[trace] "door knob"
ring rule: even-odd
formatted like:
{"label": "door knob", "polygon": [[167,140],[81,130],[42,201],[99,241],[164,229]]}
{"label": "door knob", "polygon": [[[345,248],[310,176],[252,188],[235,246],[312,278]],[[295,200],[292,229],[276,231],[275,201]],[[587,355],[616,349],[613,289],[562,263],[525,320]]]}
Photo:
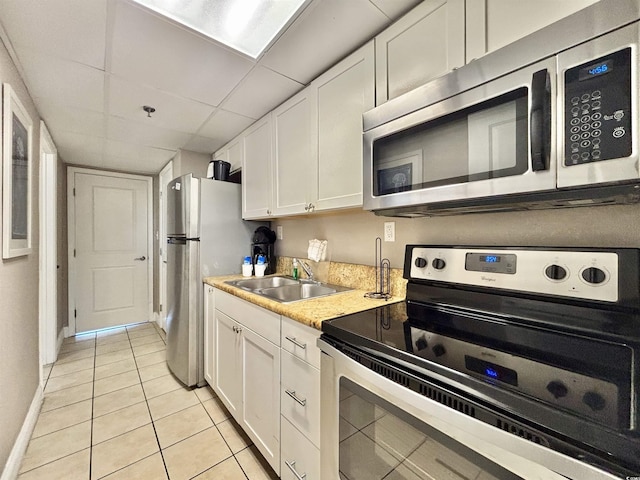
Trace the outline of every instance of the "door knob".
{"label": "door knob", "polygon": [[146,260],[146,256],[143,255],[143,256],[136,258],[133,259],[136,261],[142,261]]}

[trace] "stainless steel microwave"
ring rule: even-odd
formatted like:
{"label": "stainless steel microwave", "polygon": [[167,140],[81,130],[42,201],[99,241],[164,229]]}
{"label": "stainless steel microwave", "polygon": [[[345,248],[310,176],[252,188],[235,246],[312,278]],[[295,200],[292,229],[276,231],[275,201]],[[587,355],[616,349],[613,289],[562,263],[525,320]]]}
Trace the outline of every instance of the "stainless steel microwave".
{"label": "stainless steel microwave", "polygon": [[498,51],[487,55],[363,114],[363,150],[364,154],[363,191],[364,208],[381,215],[410,216],[518,209],[533,209],[613,203],[631,203],[640,201],[640,175],[638,163],[638,61],[640,37],[640,0],[603,0]]}

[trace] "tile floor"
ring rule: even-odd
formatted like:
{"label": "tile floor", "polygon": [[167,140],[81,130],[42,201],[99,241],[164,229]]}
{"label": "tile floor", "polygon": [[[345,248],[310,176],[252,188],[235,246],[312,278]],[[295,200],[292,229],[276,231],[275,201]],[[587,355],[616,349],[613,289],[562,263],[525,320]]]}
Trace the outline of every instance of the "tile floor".
{"label": "tile floor", "polygon": [[44,402],[20,470],[19,480],[75,480],[119,479],[184,480],[269,480],[277,477],[210,388],[186,389],[170,374],[165,361],[165,333],[150,322],[67,338],[64,342],[57,362],[45,368]]}

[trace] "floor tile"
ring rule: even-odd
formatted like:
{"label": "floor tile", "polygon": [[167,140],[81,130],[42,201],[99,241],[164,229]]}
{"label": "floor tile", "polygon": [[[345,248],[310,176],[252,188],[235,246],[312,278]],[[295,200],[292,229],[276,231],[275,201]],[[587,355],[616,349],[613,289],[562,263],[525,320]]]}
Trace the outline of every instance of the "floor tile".
{"label": "floor tile", "polygon": [[129,333],[133,331],[147,330],[147,329],[155,331],[155,327],[153,323],[154,322],[140,322],[140,323],[129,325],[126,326],[126,329]]}
{"label": "floor tile", "polygon": [[148,424],[151,423],[151,419],[146,402],[141,402],[93,419],[93,423],[92,444],[95,445]]}
{"label": "floor tile", "polygon": [[128,340],[128,336],[126,332],[120,333],[108,336],[101,337],[96,339],[96,346],[105,345],[112,343],[120,342]]}
{"label": "floor tile", "polygon": [[135,357],[136,365],[137,363],[138,368],[151,365],[162,362],[166,362],[166,355],[164,349],[163,351],[159,351],[149,354]]}
{"label": "floor tile", "polygon": [[19,476],[17,480],[86,480],[89,478],[90,456],[90,449],[88,448],[78,452],[29,471]]}
{"label": "floor tile", "polygon": [[104,365],[99,366],[95,368],[95,379],[97,380],[105,378],[132,370],[136,370],[136,364],[134,358],[127,358],[127,359],[112,363]]}
{"label": "floor tile", "polygon": [[147,400],[172,391],[184,388],[182,384],[170,374],[150,380],[143,383],[143,387]]}
{"label": "floor tile", "polygon": [[55,364],[58,365],[82,359],[93,357],[95,354],[95,350],[92,348],[85,348],[87,349],[82,349],[65,353],[60,353],[57,360]]}
{"label": "floor tile", "polygon": [[149,336],[159,335],[155,328],[147,328],[143,329],[139,329],[131,331],[128,331],[128,335],[130,340],[132,340]]}
{"label": "floor tile", "polygon": [[104,415],[137,403],[142,402],[145,400],[141,385],[140,384],[122,389],[94,398],[94,411],[93,416],[96,417]]}
{"label": "floor tile", "polygon": [[199,388],[194,389],[194,391],[202,403],[203,402],[217,397],[217,396],[210,386],[206,385],[206,386]]}
{"label": "floor tile", "polygon": [[231,417],[230,413],[228,411],[222,402],[218,398],[214,398],[203,402],[202,403],[215,425],[222,422]]}
{"label": "floor tile", "polygon": [[101,355],[101,354],[113,352],[123,350],[131,350],[131,345],[128,339],[127,340],[114,342],[96,346],[96,355]]}
{"label": "floor tile", "polygon": [[125,333],[127,332],[126,327],[116,327],[112,328],[99,331],[96,334],[96,338],[102,338],[120,334]]}
{"label": "floor tile", "polygon": [[148,404],[154,421],[199,403],[199,400],[193,391],[185,389],[179,389],[157,397],[148,400]]}
{"label": "floor tile", "polygon": [[401,460],[405,458],[419,447],[426,439],[425,435],[405,422],[388,413],[361,431],[378,445],[383,447],[397,458]]}
{"label": "floor tile", "polygon": [[156,453],[113,473],[103,478],[106,480],[166,480],[167,478],[164,462],[160,453]]}
{"label": "floor tile", "polygon": [[94,359],[92,355],[91,357],[85,358],[79,360],[71,361],[67,363],[55,364],[52,369],[49,378],[53,378],[78,372],[82,370],[93,369],[94,365]]}
{"label": "floor tile", "polygon": [[361,478],[382,479],[400,464],[400,460],[396,459],[393,455],[380,446],[377,446],[370,438],[359,432],[340,443],[340,450],[349,451],[348,455],[339,454],[340,462],[339,469],[349,478]]}
{"label": "floor tile", "polygon": [[54,378],[49,378],[49,379],[45,388],[45,393],[57,391],[66,388],[88,383],[93,381],[93,369],[87,369],[78,372]]}
{"label": "floor tile", "polygon": [[165,343],[159,340],[159,341],[133,347],[133,352],[136,357],[145,355],[150,354],[155,352],[164,351],[166,347]]}
{"label": "floor tile", "polygon": [[195,480],[245,480],[246,478],[236,459],[231,457],[192,479]]}
{"label": "floor tile", "polygon": [[144,382],[160,377],[170,374],[170,371],[165,361],[159,363],[155,364],[144,367],[139,368],[138,372],[139,372],[141,380]]}
{"label": "floor tile", "polygon": [[84,384],[44,394],[44,398],[41,410],[41,414],[48,411],[83,401],[84,400],[91,399],[93,394],[93,384],[90,382]]}
{"label": "floor tile", "polygon": [[[249,480],[278,480],[278,477],[259,452],[255,446],[251,446],[236,454],[236,458],[245,474]],[[360,477],[363,478],[370,478],[368,477]]]}
{"label": "floor tile", "polygon": [[90,446],[91,422],[88,421],[83,423],[57,431],[41,437],[37,438],[31,440],[24,456],[20,472],[22,473],[88,448]]}
{"label": "floor tile", "polygon": [[356,395],[354,395],[340,401],[340,416],[358,429],[362,429],[377,419],[383,416],[386,412],[378,406],[371,403]]}
{"label": "floor tile", "polygon": [[158,334],[154,332],[148,335],[135,337],[134,338],[130,338],[129,343],[130,341],[131,346],[135,347],[151,343],[158,342],[163,342],[161,338]]}
{"label": "floor tile", "polygon": [[188,408],[160,419],[154,422],[156,432],[161,448],[166,448],[195,434],[209,428],[213,427],[213,423],[201,404],[196,405]]}
{"label": "floor tile", "polygon": [[32,434],[32,438],[37,438],[74,425],[90,420],[92,415],[92,401],[90,399],[69,405],[53,410],[46,412],[42,412],[39,416],[36,425]]}
{"label": "floor tile", "polygon": [[140,383],[140,379],[137,370],[131,370],[133,371],[126,372],[95,381],[94,384],[94,396],[98,397],[99,396],[124,388],[135,385]]}
{"label": "floor tile", "polygon": [[220,432],[231,451],[235,454],[241,451],[253,443],[234,419],[229,419],[217,424],[216,426]]}
{"label": "floor tile", "polygon": [[384,480],[421,480],[426,477],[421,477],[417,475],[403,464],[401,464],[397,467],[386,476],[385,475]]}
{"label": "floor tile", "polygon": [[86,334],[79,334],[72,337],[68,337],[63,340],[63,346],[66,345],[76,344],[83,343],[89,341],[95,341],[95,333],[90,333]]}
{"label": "floor tile", "polygon": [[348,422],[343,418],[339,418],[339,440],[340,442],[344,440],[359,431],[359,430]]}
{"label": "floor tile", "polygon": [[91,467],[91,479],[98,479],[134,463],[159,451],[159,449],[154,430],[152,425],[146,425],[94,446],[92,450]]}
{"label": "floor tile", "polygon": [[59,354],[63,354],[83,350],[91,350],[95,349],[95,341],[93,338],[91,341],[87,341],[75,343],[63,344],[60,349]]}
{"label": "floor tile", "polygon": [[196,475],[201,473],[231,456],[231,452],[216,428],[212,427],[170,447],[163,450],[163,455],[171,480],[186,480]]}
{"label": "floor tile", "polygon": [[101,366],[112,363],[133,358],[133,352],[129,349],[127,350],[121,350],[113,352],[105,353],[100,355],[96,355],[95,359],[95,363],[96,367]]}

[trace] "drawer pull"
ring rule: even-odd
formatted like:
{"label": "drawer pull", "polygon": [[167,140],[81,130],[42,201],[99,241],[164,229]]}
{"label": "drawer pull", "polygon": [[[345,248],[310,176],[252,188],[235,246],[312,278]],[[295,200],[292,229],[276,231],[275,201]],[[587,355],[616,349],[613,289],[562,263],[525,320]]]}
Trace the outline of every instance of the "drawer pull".
{"label": "drawer pull", "polygon": [[292,337],[286,336],[284,337],[295,345],[303,349],[306,349],[306,344],[303,344],[297,341],[295,337]]}
{"label": "drawer pull", "polygon": [[285,388],[285,393],[289,395],[292,398],[298,403],[302,406],[306,406],[306,399],[301,399],[297,396],[295,391],[286,390]]}
{"label": "drawer pull", "polygon": [[295,461],[290,462],[285,460],[285,463],[295,476],[298,480],[304,480],[306,477],[306,473],[300,475],[295,468]]}

